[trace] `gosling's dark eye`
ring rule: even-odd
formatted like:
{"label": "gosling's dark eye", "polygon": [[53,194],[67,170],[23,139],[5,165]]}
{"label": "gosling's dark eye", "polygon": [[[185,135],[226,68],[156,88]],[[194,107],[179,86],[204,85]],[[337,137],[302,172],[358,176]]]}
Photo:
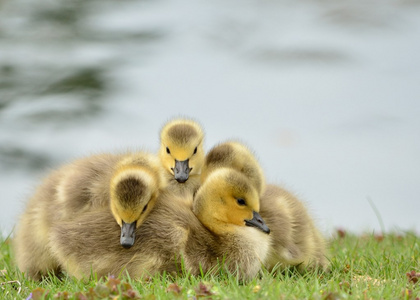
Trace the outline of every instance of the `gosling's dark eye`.
{"label": "gosling's dark eye", "polygon": [[167,154],[170,154],[170,151],[168,147],[166,147],[166,150]]}
{"label": "gosling's dark eye", "polygon": [[143,209],[142,213],[145,212],[146,208],[147,210],[148,204],[146,204]]}
{"label": "gosling's dark eye", "polygon": [[198,153],[197,152],[197,147],[195,147],[193,155],[194,154]]}
{"label": "gosling's dark eye", "polygon": [[237,203],[242,206],[246,205],[246,201],[244,199],[240,198],[238,200],[237,198]]}

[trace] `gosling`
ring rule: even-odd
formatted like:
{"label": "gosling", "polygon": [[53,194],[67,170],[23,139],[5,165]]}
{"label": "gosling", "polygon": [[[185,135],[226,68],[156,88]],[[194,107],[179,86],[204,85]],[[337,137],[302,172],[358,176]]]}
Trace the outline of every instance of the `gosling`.
{"label": "gosling", "polygon": [[166,172],[166,176],[168,184],[168,188],[182,193],[187,192],[195,193],[200,185],[200,181],[199,177],[204,160],[204,133],[200,125],[195,121],[187,119],[174,119],[164,125],[160,133],[160,145],[159,154],[161,162]]}
{"label": "gosling", "polygon": [[[47,177],[27,204],[25,211],[20,218],[14,238],[14,246],[16,261],[19,269],[29,277],[38,280],[49,272],[60,272],[60,268],[51,251],[49,243],[53,227],[62,222],[73,219],[90,211],[95,211],[105,209],[111,213],[110,221],[119,224],[120,232],[120,246],[127,248],[134,244],[136,228],[140,226],[149,212],[150,212],[164,182],[161,166],[158,157],[148,153],[128,153],[115,155],[109,154],[97,155],[81,159],[60,168]],[[90,227],[82,227],[86,231],[91,231]],[[84,243],[90,243],[87,239]]]}
{"label": "gosling", "polygon": [[272,184],[266,185],[263,171],[251,150],[241,143],[230,141],[216,146],[209,151],[206,157],[201,176],[202,180],[221,167],[230,167],[244,174],[258,191],[260,198],[260,213],[271,229],[269,254],[264,262],[265,267],[269,270],[282,270],[295,266],[301,271],[318,268],[324,270],[328,270],[328,263],[326,245],[326,241],[316,227],[305,206],[298,198],[283,188]]}

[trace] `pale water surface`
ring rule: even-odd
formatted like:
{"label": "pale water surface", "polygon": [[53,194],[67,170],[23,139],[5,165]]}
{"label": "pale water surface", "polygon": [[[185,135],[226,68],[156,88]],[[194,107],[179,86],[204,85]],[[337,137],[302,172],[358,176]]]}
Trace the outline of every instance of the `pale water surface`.
{"label": "pale water surface", "polygon": [[386,230],[420,230],[420,1],[355,0],[351,1],[314,0],[274,0],[188,1],[184,0],[134,1],[79,1],[1,0],[0,6],[0,227],[4,234],[10,233],[26,200],[49,170],[75,158],[103,151],[138,149],[158,150],[158,132],[165,121],[176,116],[190,116],[201,122],[206,131],[206,149],[231,137],[242,140],[254,150],[265,170],[268,181],[284,185],[306,202],[321,228],[328,233],[338,226],[354,231],[381,231],[381,225],[369,201],[376,206]]}

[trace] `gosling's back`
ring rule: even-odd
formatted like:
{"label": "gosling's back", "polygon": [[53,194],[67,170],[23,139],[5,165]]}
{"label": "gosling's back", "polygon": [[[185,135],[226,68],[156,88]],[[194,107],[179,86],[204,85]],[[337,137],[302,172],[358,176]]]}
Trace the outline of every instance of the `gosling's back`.
{"label": "gosling's back", "polygon": [[292,266],[298,266],[300,270],[319,268],[325,270],[328,268],[327,252],[325,239],[316,227],[304,204],[292,194],[279,186],[271,184],[267,186],[260,203],[261,210],[260,212],[267,224],[271,229],[271,245],[268,257],[265,263],[266,268],[270,270],[277,265],[280,270]]}

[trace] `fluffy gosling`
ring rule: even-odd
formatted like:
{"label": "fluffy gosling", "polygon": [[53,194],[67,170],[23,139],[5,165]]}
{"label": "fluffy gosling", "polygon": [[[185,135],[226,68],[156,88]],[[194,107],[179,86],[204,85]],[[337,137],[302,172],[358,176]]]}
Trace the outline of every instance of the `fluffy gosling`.
{"label": "fluffy gosling", "polygon": [[[134,242],[134,232],[142,223],[153,206],[163,182],[161,166],[158,158],[151,154],[145,153],[134,153],[117,155],[107,154],[97,155],[81,159],[60,168],[50,174],[38,188],[33,196],[29,200],[25,210],[18,223],[14,237],[15,258],[19,269],[29,277],[37,280],[49,272],[59,272],[60,268],[50,248],[51,234],[53,227],[62,222],[73,219],[90,211],[105,210],[111,212],[110,221],[120,225],[120,247],[130,247]],[[82,227],[86,231],[91,231],[90,227]],[[90,243],[87,239],[84,243]]]}
{"label": "fluffy gosling", "polygon": [[160,145],[159,154],[161,162],[166,172],[166,177],[169,184],[168,188],[176,191],[185,192],[196,192],[200,184],[199,177],[204,160],[204,150],[203,146],[204,140],[204,133],[200,125],[195,121],[187,119],[174,119],[164,125],[160,133]]}
{"label": "fluffy gosling", "polygon": [[326,241],[316,227],[305,206],[298,198],[286,190],[276,185],[265,185],[265,181],[263,172],[257,160],[251,151],[244,145],[238,142],[227,142],[218,145],[211,149],[206,156],[205,163],[202,169],[202,180],[221,167],[231,167],[247,176],[258,192],[260,197],[260,213],[271,230],[269,254],[264,262],[265,267],[269,270],[276,268],[280,270],[296,265],[301,272],[309,268],[319,268],[325,270],[328,268]]}

